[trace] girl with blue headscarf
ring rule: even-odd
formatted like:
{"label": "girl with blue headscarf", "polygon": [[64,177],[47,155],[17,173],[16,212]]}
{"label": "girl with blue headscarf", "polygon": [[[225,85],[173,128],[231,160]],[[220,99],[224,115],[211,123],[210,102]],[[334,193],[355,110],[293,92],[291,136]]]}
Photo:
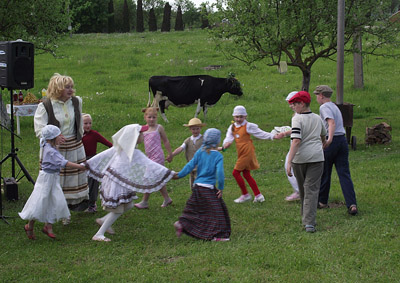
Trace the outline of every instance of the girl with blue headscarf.
{"label": "girl with blue headscarf", "polygon": [[224,179],[223,156],[217,149],[220,142],[221,133],[218,129],[210,128],[204,134],[202,146],[180,172],[175,175],[173,179],[178,179],[188,175],[197,165],[197,175],[192,190],[192,194],[187,202],[182,215],[177,222],[173,223],[178,237],[183,233],[193,237],[205,240],[220,241],[228,241],[230,236],[231,231],[230,220],[227,208],[222,198],[222,192],[224,188]]}

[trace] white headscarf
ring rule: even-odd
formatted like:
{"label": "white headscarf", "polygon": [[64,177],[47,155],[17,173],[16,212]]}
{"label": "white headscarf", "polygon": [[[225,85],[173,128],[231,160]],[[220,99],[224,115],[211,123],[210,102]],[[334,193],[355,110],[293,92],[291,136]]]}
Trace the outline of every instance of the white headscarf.
{"label": "white headscarf", "polygon": [[42,128],[41,134],[40,145],[42,148],[45,145],[47,140],[51,140],[55,138],[61,134],[61,130],[57,127],[53,125],[46,125],[46,126]]}
{"label": "white headscarf", "polygon": [[113,144],[113,145],[119,154],[122,150],[128,157],[130,162],[132,161],[134,150],[136,146],[138,137],[140,133],[141,127],[139,124],[131,124],[125,126],[112,136]]}

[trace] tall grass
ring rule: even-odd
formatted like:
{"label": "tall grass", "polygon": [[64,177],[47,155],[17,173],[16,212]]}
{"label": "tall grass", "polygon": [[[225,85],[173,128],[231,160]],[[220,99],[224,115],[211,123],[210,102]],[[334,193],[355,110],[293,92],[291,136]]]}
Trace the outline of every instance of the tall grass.
{"label": "tall grass", "polygon": [[[58,240],[52,241],[36,228],[37,241],[28,241],[23,230],[24,221],[17,216],[34,187],[24,177],[19,184],[19,202],[3,201],[3,215],[16,217],[9,219],[10,225],[0,222],[0,282],[49,281],[105,282],[116,281],[165,282],[169,281],[250,282],[268,281],[379,282],[398,281],[400,262],[398,173],[400,169],[399,155],[400,151],[398,131],[400,121],[398,117],[400,84],[398,62],[394,59],[368,57],[364,66],[365,89],[353,90],[352,58],[348,55],[345,60],[344,102],[354,103],[354,123],[351,134],[357,137],[357,151],[350,151],[350,167],[356,191],[360,213],[354,218],[347,214],[337,176],[333,174],[330,199],[331,209],[317,211],[318,232],[311,235],[303,232],[299,212],[299,203],[286,203],[283,198],[292,192],[283,170],[284,158],[289,147],[289,141],[255,141],[256,151],[261,168],[252,173],[267,201],[261,204],[246,203],[238,205],[232,202],[241,193],[231,174],[236,158],[234,146],[224,153],[226,181],[224,196],[232,220],[232,241],[225,243],[202,242],[185,236],[176,239],[172,224],[180,215],[190,192],[187,178],[169,182],[167,186],[175,203],[166,209],[161,209],[162,198],[158,193],[151,195],[149,211],[133,210],[123,215],[115,224],[116,233],[110,243],[98,243],[90,240],[98,228],[94,223],[94,219],[105,214],[101,209],[97,214],[73,213],[71,225],[53,225]],[[142,109],[148,102],[148,78],[153,75],[184,75],[207,74],[222,78],[232,71],[243,85],[244,94],[241,99],[226,93],[214,108],[209,109],[206,123],[208,127],[217,127],[224,133],[232,120],[231,114],[234,106],[240,104],[246,106],[250,120],[269,132],[276,126],[289,125],[292,113],[284,99],[288,93],[301,87],[301,72],[291,67],[284,76],[260,61],[253,70],[237,61],[227,61],[223,55],[215,51],[213,42],[204,31],[166,33],[74,35],[60,42],[59,51],[60,58],[44,55],[35,56],[35,88],[30,91],[38,96],[42,88],[46,88],[49,78],[56,72],[73,76],[77,94],[83,98],[83,111],[92,115],[94,128],[109,139],[121,127],[130,123],[144,123]],[[38,173],[38,141],[34,134],[32,117],[21,117],[21,139],[16,139],[19,157],[35,180]],[[191,133],[182,125],[194,116],[195,106],[183,108],[170,107],[167,113],[170,124],[160,120],[174,149]],[[365,128],[386,120],[393,128],[393,142],[388,145],[365,146]],[[336,67],[333,61],[318,61],[313,68],[310,90],[320,84],[327,84],[335,88]],[[186,164],[182,153],[167,167],[179,171]],[[3,158],[9,151],[9,134],[3,130],[1,137]],[[10,177],[10,162],[6,161],[2,167],[2,177]],[[223,65],[221,69],[209,71],[202,69],[209,65]],[[319,108],[313,96],[311,109],[317,113]],[[3,90],[3,99],[8,100],[8,93]],[[105,149],[100,145],[98,151]]]}

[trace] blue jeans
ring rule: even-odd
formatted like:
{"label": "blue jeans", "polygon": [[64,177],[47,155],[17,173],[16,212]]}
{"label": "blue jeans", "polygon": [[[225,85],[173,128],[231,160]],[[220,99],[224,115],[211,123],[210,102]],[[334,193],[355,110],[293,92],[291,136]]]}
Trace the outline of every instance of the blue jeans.
{"label": "blue jeans", "polygon": [[352,205],[357,205],[353,182],[352,181],[350,172],[348,159],[349,151],[347,141],[345,135],[340,136],[334,136],[333,140],[329,147],[324,150],[324,155],[325,159],[324,166],[324,171],[321,179],[321,183],[319,195],[319,202],[326,204],[328,203],[330,188],[331,181],[331,177],[333,165],[335,165],[336,171],[338,175],[342,191],[346,204],[348,208]]}

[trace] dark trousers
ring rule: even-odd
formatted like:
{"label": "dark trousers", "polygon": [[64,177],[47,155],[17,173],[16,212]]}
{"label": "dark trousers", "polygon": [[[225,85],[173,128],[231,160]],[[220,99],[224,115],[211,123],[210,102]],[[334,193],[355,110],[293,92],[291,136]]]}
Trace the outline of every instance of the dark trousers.
{"label": "dark trousers", "polygon": [[90,177],[88,177],[89,195],[89,207],[92,207],[96,205],[97,197],[98,199],[99,186],[99,182],[96,180]]}
{"label": "dark trousers", "polygon": [[348,155],[349,157],[349,151],[347,141],[345,135],[340,136],[334,136],[333,140],[329,147],[324,150],[324,158],[325,156],[324,169],[323,174],[321,180],[321,185],[319,195],[319,202],[326,204],[328,203],[330,188],[331,181],[331,177],[333,165],[335,165],[336,171],[338,175],[342,191],[347,207],[357,204],[356,199],[353,182],[352,181],[349,166]]}

